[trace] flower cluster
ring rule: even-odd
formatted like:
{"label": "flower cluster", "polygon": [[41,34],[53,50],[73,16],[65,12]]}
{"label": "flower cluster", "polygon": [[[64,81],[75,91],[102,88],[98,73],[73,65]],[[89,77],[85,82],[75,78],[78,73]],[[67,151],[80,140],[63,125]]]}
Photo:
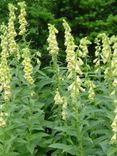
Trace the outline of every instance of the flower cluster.
{"label": "flower cluster", "polygon": [[111,68],[110,66],[111,56],[111,52],[110,41],[109,37],[105,34],[102,34],[102,44],[103,42],[102,55],[103,63],[105,64],[106,63],[107,64],[104,72],[104,76],[105,80],[108,80],[110,76],[110,72]]}
{"label": "flower cluster", "polygon": [[95,93],[94,89],[96,88],[95,84],[92,82],[94,81],[88,80],[85,82],[88,89],[88,97],[90,101],[94,101],[95,97]]}
{"label": "flower cluster", "polygon": [[113,52],[111,64],[112,71],[113,83],[112,81],[113,90],[111,94],[112,96],[113,94],[114,99],[115,109],[114,113],[115,111],[115,117],[111,126],[112,127],[113,135],[111,139],[111,143],[114,144],[112,143],[117,143],[117,39],[115,36],[114,41],[114,43],[112,48],[113,48],[114,51]]}
{"label": "flower cluster", "polygon": [[58,92],[58,88],[57,88],[54,99],[56,105],[59,106],[59,107],[61,110],[62,111],[61,114],[63,120],[66,120],[67,116],[67,100],[66,96],[61,97],[63,96],[61,96],[59,90]]}
{"label": "flower cluster", "polygon": [[3,34],[1,36],[1,47],[2,49],[1,56],[0,60],[1,58],[0,67],[0,78],[1,90],[5,91],[4,92],[4,100],[7,101],[10,99],[11,95],[11,88],[10,84],[11,80],[10,68],[9,68],[7,59],[8,57],[8,49],[7,34],[7,27],[4,25],[2,25],[2,32]]}
{"label": "flower cluster", "polygon": [[65,97],[63,97],[63,101],[62,110],[62,119],[65,120],[66,120],[67,116],[67,98]]}
{"label": "flower cluster", "polygon": [[64,19],[63,22],[63,26],[65,30],[65,42],[66,50],[66,54],[67,68],[69,73],[69,77],[71,77],[75,74],[73,74],[75,70],[76,71],[79,73],[81,73],[81,71],[79,66],[79,62],[76,60],[75,49],[77,46],[75,45],[73,36],[71,34],[71,29],[68,24]]}
{"label": "flower cluster", "polygon": [[57,41],[56,36],[56,35],[58,32],[58,30],[53,26],[55,25],[48,24],[49,34],[48,39],[47,40],[49,45],[48,48],[50,54],[53,55],[57,55],[59,50]]}
{"label": "flower cluster", "polygon": [[[96,47],[96,51],[95,56],[96,54],[96,59],[94,61],[96,69],[96,74],[99,70],[100,68],[100,64],[101,60],[103,62],[105,67],[104,72],[104,76],[105,80],[108,80],[110,75],[111,65],[110,67],[111,57],[111,48],[110,44],[111,46],[110,38],[104,33],[100,34],[99,34],[96,39],[96,41],[95,39],[97,45]],[[102,42],[102,47],[101,45]]]}
{"label": "flower cluster", "polygon": [[63,100],[62,95],[61,97],[59,90],[58,92],[58,88],[57,88],[54,99],[56,105],[61,105],[63,102]]}
{"label": "flower cluster", "polygon": [[70,92],[72,99],[72,101],[76,101],[77,96],[78,97],[80,90],[82,90],[81,83],[82,85],[82,82],[80,78],[81,73],[82,75],[81,67],[83,64],[83,62],[81,58],[77,58],[77,56],[75,52],[75,48],[77,47],[74,42],[74,39],[71,33],[71,29],[68,24],[64,19],[63,21],[63,26],[65,30],[65,38],[66,54],[67,67],[68,71],[68,79],[71,79],[72,82],[71,83],[68,87],[68,89]]}
{"label": "flower cluster", "polygon": [[110,41],[108,36],[104,33],[102,34],[100,34],[100,36],[102,39],[102,47],[103,45],[102,50],[102,57],[104,65],[106,62],[107,64],[110,59],[111,53]]}
{"label": "flower cluster", "polygon": [[100,67],[101,61],[101,45],[100,44],[101,40],[98,36],[95,40],[96,47],[95,50],[96,48],[95,54],[96,60],[95,58],[93,62],[95,65],[95,73],[98,73],[100,70],[101,65]]}
{"label": "flower cluster", "polygon": [[114,79],[113,84],[114,88],[116,88],[117,86],[117,36],[116,39],[114,43],[112,48],[113,48],[114,51],[113,52],[111,64],[111,67],[112,75]]}
{"label": "flower cluster", "polygon": [[18,49],[17,44],[15,40],[16,35],[17,35],[14,27],[14,23],[16,19],[15,11],[18,9],[14,6],[15,5],[9,4],[9,14],[8,29],[8,41],[9,45],[8,43],[9,48],[9,52],[12,54],[13,53],[17,53],[18,52],[17,47]]}
{"label": "flower cluster", "polygon": [[0,128],[5,126],[6,124],[4,117],[8,115],[7,113],[0,112]]}
{"label": "flower cluster", "polygon": [[80,42],[78,53],[78,57],[79,56],[83,58],[87,58],[86,57],[88,53],[88,49],[87,45],[88,45],[92,43],[86,38],[88,37],[85,37],[81,39]]}
{"label": "flower cluster", "polygon": [[115,111],[115,117],[112,123],[111,128],[112,126],[113,135],[111,139],[111,142],[112,144],[117,143],[117,100],[114,100],[115,108],[116,106],[114,113]]}
{"label": "flower cluster", "polygon": [[27,22],[25,16],[26,18],[26,13],[25,9],[26,5],[24,1],[23,2],[19,2],[18,5],[20,6],[20,10],[19,21],[20,27],[19,28],[20,30],[19,35],[24,35],[26,31]]}
{"label": "flower cluster", "polygon": [[78,98],[80,91],[84,91],[82,87],[81,86],[82,82],[80,78],[78,77],[80,76],[77,76],[75,81],[72,82],[68,87],[68,91],[70,91],[72,99],[73,98],[76,96],[77,96]]}
{"label": "flower cluster", "polygon": [[32,77],[33,69],[33,65],[32,67],[30,56],[30,52],[28,47],[27,47],[22,50],[23,52],[23,56],[22,54],[23,60],[23,62],[22,63],[24,67],[24,71],[25,75],[24,76],[26,80],[27,80],[30,85],[31,85],[35,82],[34,81]]}

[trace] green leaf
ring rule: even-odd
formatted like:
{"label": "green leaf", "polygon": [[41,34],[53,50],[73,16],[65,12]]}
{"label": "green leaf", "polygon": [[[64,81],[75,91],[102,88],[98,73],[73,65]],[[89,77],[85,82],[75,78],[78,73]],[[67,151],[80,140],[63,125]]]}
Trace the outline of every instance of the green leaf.
{"label": "green leaf", "polygon": [[68,145],[60,143],[54,143],[56,144],[51,144],[49,147],[57,149],[61,149],[63,154],[64,152],[68,153],[72,155],[78,155],[79,154],[79,150],[77,146],[72,145]]}

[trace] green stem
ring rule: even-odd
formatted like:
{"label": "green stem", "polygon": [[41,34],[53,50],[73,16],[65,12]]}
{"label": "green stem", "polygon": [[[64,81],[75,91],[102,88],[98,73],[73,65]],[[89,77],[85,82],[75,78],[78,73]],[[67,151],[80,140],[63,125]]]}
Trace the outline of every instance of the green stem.
{"label": "green stem", "polygon": [[[58,89],[59,93],[61,91],[60,84],[60,77],[59,66],[57,62],[57,55],[56,54],[52,56],[53,68],[54,68],[55,80],[54,84],[55,82],[54,87],[56,89]],[[60,121],[61,124],[61,105],[59,105],[58,108],[58,114]]]}
{"label": "green stem", "polygon": [[57,55],[53,55],[55,56],[52,56],[53,65],[56,79],[55,82],[55,88],[58,88],[60,91],[60,78],[59,67],[57,61]]}
{"label": "green stem", "polygon": [[74,80],[72,81],[75,81],[75,95],[73,101],[73,105],[75,108],[76,113],[75,111],[77,118],[75,119],[76,121],[75,120],[77,131],[77,140],[79,140],[78,145],[79,143],[80,152],[80,156],[83,156],[84,155],[83,152],[84,154],[83,149],[82,134],[81,130],[80,129],[80,124],[81,126],[79,114],[80,113],[78,109],[77,103],[79,102],[77,101],[81,101],[80,100],[78,96],[80,95],[77,94],[77,90],[79,87],[77,84],[77,74],[74,70],[73,77]]}

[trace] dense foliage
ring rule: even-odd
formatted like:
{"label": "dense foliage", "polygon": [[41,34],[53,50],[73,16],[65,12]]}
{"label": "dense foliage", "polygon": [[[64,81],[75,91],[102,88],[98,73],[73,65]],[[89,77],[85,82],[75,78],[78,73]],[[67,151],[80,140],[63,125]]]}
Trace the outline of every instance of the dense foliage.
{"label": "dense foliage", "polygon": [[[81,38],[85,36],[90,36],[88,37],[92,40],[96,37],[98,33],[103,32],[105,32],[110,35],[115,34],[117,33],[116,27],[117,21],[117,12],[116,7],[117,3],[116,0],[85,0],[87,1],[81,0],[76,0],[72,1],[68,0],[26,0],[27,5],[28,23],[29,34],[28,35],[28,41],[31,41],[31,45],[36,49],[40,48],[43,54],[44,53],[45,55],[47,46],[46,44],[46,40],[48,33],[47,28],[47,24],[50,23],[56,24],[60,32],[64,32],[61,26],[63,16],[65,18],[66,18],[70,25],[75,38],[76,38],[76,42],[78,43]],[[17,0],[2,0],[0,4],[0,23],[4,21],[7,21],[8,15],[7,17],[8,11],[7,6],[9,2],[12,3],[16,4]],[[59,41],[61,45],[61,37],[63,33],[60,33],[59,37]],[[92,53],[92,48],[91,51]]]}
{"label": "dense foliage", "polygon": [[[80,30],[75,29],[78,21],[80,29],[80,24],[85,20],[84,27],[89,29],[91,23],[85,19],[94,16],[97,18],[100,16],[99,11],[96,15],[91,14],[91,9],[89,16],[85,16],[90,8],[94,9],[96,13],[99,8],[114,4],[114,1],[94,1],[73,1],[72,7],[69,0],[57,1],[54,0],[54,4],[50,1],[42,1],[35,0],[33,4],[31,0],[28,0],[27,15],[25,10],[26,6],[25,2],[16,3],[8,5],[8,12],[6,6],[9,2],[8,0],[4,0],[0,5],[6,10],[3,14],[8,15],[4,20],[1,16],[2,25],[1,23],[0,32],[1,36],[0,53],[0,156],[86,156],[117,156],[117,36],[111,34],[116,31],[111,29],[112,33],[108,31],[109,36],[104,33],[105,32],[97,34],[98,30],[94,32],[97,33],[92,37],[92,31],[81,34]],[[89,46],[93,43],[95,52],[94,60],[90,59]],[[89,38],[83,36],[89,33]],[[71,28],[73,28],[73,33],[75,37],[73,37]],[[62,61],[61,61],[60,57],[64,54]],[[80,9],[77,10],[77,2]],[[66,16],[68,20],[70,24],[67,23]],[[93,20],[92,25],[96,24]],[[83,13],[83,19],[80,17]],[[42,51],[44,51],[44,58],[43,56]],[[107,13],[102,12],[107,16]],[[97,10],[96,10],[95,5],[97,6]],[[76,36],[80,33],[79,37]],[[14,2],[14,0],[9,1]],[[79,14],[77,18],[75,17]]]}

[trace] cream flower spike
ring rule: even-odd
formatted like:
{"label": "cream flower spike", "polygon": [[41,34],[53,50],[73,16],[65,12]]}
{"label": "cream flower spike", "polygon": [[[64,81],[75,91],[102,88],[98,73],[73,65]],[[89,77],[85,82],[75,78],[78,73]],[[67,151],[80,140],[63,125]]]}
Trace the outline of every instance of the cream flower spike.
{"label": "cream flower spike", "polygon": [[21,35],[21,36],[25,34],[26,30],[26,27],[28,23],[27,24],[26,17],[26,9],[25,11],[26,5],[24,1],[23,2],[19,2],[18,4],[20,7],[20,14],[18,18],[19,18],[19,22],[20,26],[19,28],[20,30],[19,35]]}
{"label": "cream flower spike", "polygon": [[11,81],[11,77],[10,68],[9,68],[7,59],[9,55],[8,52],[8,48],[7,33],[7,27],[4,25],[2,25],[2,29],[1,42],[1,49],[2,49],[0,61],[0,86],[2,91],[3,89],[3,97],[5,101],[9,101],[11,97],[11,84],[10,86]]}
{"label": "cream flower spike", "polygon": [[59,48],[58,45],[56,37],[56,34],[58,34],[58,30],[56,29],[54,25],[48,24],[49,34],[49,35],[47,40],[49,45],[48,49],[50,54],[53,55],[58,55]]}
{"label": "cream flower spike", "polygon": [[22,55],[23,59],[23,62],[22,63],[24,67],[24,76],[27,81],[28,81],[29,85],[33,85],[34,81],[32,77],[33,69],[33,67],[31,63],[30,52],[29,48],[27,47],[22,50],[23,52],[23,57]]}

